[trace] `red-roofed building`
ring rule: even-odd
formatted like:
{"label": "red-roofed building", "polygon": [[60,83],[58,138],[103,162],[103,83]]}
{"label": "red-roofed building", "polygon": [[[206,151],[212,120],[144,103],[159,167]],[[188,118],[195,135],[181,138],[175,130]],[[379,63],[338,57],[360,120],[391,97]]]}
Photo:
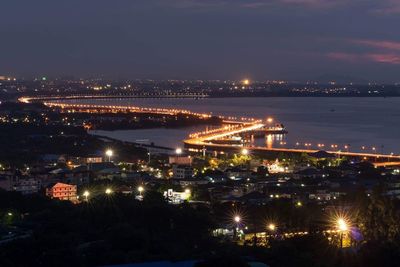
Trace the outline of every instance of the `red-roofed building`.
{"label": "red-roofed building", "polygon": [[62,200],[77,201],[77,187],[76,185],[72,185],[61,183],[56,183],[56,184],[46,189],[46,194],[48,197],[55,198]]}

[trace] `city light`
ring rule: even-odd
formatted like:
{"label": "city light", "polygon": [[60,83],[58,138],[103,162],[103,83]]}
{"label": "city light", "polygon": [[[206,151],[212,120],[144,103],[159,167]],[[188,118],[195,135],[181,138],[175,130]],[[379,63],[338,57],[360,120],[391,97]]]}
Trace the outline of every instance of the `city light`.
{"label": "city light", "polygon": [[176,148],[175,153],[178,155],[182,154],[182,152],[183,152],[181,148]]}
{"label": "city light", "polygon": [[268,123],[272,123],[273,122],[273,118],[269,117],[268,116],[267,121]]}
{"label": "city light", "polygon": [[108,161],[111,162],[111,157],[112,157],[114,153],[113,150],[109,149],[107,149],[105,153],[108,158]]}
{"label": "city light", "polygon": [[234,221],[237,223],[240,223],[241,219],[241,217],[237,215],[234,217]]}
{"label": "city light", "polygon": [[337,221],[337,226],[340,231],[347,231],[348,229],[348,225],[345,220],[346,219],[340,218]]}
{"label": "city light", "polygon": [[244,155],[248,155],[249,153],[248,149],[245,149],[245,148],[241,150],[241,154]]}
{"label": "city light", "polygon": [[85,190],[83,194],[83,196],[84,196],[86,201],[87,201],[90,194],[91,193],[87,190]]}
{"label": "city light", "polygon": [[112,194],[113,191],[111,190],[113,189],[107,188],[105,191],[106,194],[108,195]]}
{"label": "city light", "polygon": [[276,225],[272,223],[268,224],[268,229],[271,231],[275,231],[276,229]]}
{"label": "city light", "polygon": [[144,191],[144,187],[142,186],[138,186],[137,190],[138,190],[140,197]]}

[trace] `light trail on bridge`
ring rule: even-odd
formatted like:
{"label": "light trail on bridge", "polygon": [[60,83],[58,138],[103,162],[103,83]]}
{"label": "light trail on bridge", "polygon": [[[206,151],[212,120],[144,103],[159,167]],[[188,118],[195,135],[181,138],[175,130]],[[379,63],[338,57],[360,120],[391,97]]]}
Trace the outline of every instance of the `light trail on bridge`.
{"label": "light trail on bridge", "polygon": [[[247,149],[250,153],[251,151],[260,152],[266,152],[299,153],[299,154],[304,153],[311,154],[320,151],[316,149],[284,148],[271,148],[256,146],[244,146],[240,145],[220,144],[216,144],[211,142],[217,139],[241,133],[250,132],[256,130],[262,129],[267,125],[262,124],[258,121],[252,124],[248,124],[238,129],[220,128],[220,130],[225,132],[217,134],[201,135],[191,134],[196,137],[184,140],[184,144],[190,147],[191,146],[202,148],[202,149],[207,148],[215,150],[222,150],[230,148]],[[395,161],[383,162],[379,162],[377,166],[395,166],[400,165],[400,157],[392,154],[362,153],[345,151],[339,151],[326,151],[327,153],[335,155],[339,157],[343,156],[360,158],[366,160],[369,158],[380,159],[398,160],[399,162]]]}
{"label": "light trail on bridge", "polygon": [[[218,150],[241,148],[245,148],[250,151],[294,153],[314,153],[320,151],[316,149],[284,148],[273,148],[224,144],[219,144],[211,143],[211,141],[233,135],[260,130],[263,130],[268,126],[258,119],[244,117],[220,116],[215,116],[223,120],[222,122],[229,125],[224,127],[198,133],[189,134],[189,138],[183,141],[186,146],[195,146],[201,148],[208,148]],[[22,97],[18,99],[20,102],[29,103],[33,100],[40,101],[45,105],[49,107],[57,107],[62,109],[71,110],[77,109],[81,112],[91,113],[97,110],[103,110],[117,112],[126,111],[134,113],[144,113],[166,115],[175,115],[182,114],[196,116],[200,118],[210,118],[214,116],[211,113],[204,113],[194,112],[183,109],[154,108],[138,107],[126,105],[111,105],[89,104],[78,104],[74,103],[56,102],[62,100],[96,98],[88,96],[57,96],[49,98],[33,97]],[[335,155],[339,157],[344,156],[360,158],[366,160],[369,158],[380,159],[389,159],[389,161],[376,163],[376,166],[397,166],[400,160],[400,156],[391,154],[363,153],[335,150],[325,152]],[[48,99],[57,99],[57,101],[51,101]],[[270,122],[270,117],[267,122]]]}

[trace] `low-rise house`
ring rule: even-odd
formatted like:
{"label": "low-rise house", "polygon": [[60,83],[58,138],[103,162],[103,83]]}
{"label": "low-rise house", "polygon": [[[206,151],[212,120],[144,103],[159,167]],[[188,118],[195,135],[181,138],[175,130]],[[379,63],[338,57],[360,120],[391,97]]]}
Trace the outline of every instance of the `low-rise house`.
{"label": "low-rise house", "polygon": [[258,204],[256,205],[266,204],[269,200],[266,195],[262,193],[257,191],[253,191],[238,198],[238,201],[243,203]]}
{"label": "low-rise house", "polygon": [[313,178],[313,179],[321,177],[325,175],[319,170],[314,168],[306,168],[308,169],[301,170],[294,173],[293,178],[298,179],[309,178]]}
{"label": "low-rise house", "polygon": [[189,155],[173,155],[169,156],[169,164],[186,165],[187,165],[191,166],[193,158]]}
{"label": "low-rise house", "polygon": [[205,179],[206,179],[211,183],[225,183],[228,179],[224,176],[226,175],[214,175],[212,176],[206,176]]}
{"label": "low-rise house", "polygon": [[11,191],[12,185],[12,180],[9,176],[5,175],[0,175],[0,188],[7,191]]}
{"label": "low-rise house", "polygon": [[14,191],[19,192],[24,195],[36,193],[38,193],[41,187],[41,183],[39,179],[36,179],[32,177],[22,175],[18,172],[11,171],[11,172],[4,173],[0,174],[0,188],[1,188],[7,191]]}
{"label": "low-rise house", "polygon": [[56,183],[56,184],[47,188],[46,189],[46,195],[51,198],[55,198],[61,200],[68,200],[73,202],[77,201],[77,186],[75,185],[66,184],[62,183]]}
{"label": "low-rise house", "polygon": [[103,157],[101,156],[87,156],[83,157],[68,157],[68,162],[67,160],[68,165],[77,166],[85,164],[100,163],[104,162],[103,161]]}
{"label": "low-rise house", "polygon": [[209,183],[209,181],[203,178],[187,178],[185,179],[177,179],[173,182],[176,184],[178,184],[182,186],[183,187],[190,187],[194,186],[205,185]]}
{"label": "low-rise house", "polygon": [[243,168],[235,167],[233,168],[229,168],[225,170],[225,172],[227,177],[234,180],[246,178],[249,176],[250,176],[251,172],[248,170]]}
{"label": "low-rise house", "polygon": [[29,177],[21,178],[18,177],[14,182],[12,186],[12,190],[18,192],[19,192],[24,195],[38,193],[41,187],[41,183],[40,180]]}
{"label": "low-rise house", "polygon": [[74,172],[82,172],[87,171],[91,172],[92,175],[94,180],[105,179],[112,179],[116,177],[120,178],[121,176],[120,170],[116,165],[111,162],[103,162],[99,163],[92,163],[84,165],[81,165],[77,167],[72,170]]}
{"label": "low-rise house", "polygon": [[173,165],[173,178],[176,179],[185,179],[192,178],[193,176],[193,168],[189,166],[183,165]]}
{"label": "low-rise house", "polygon": [[338,198],[342,195],[344,195],[345,194],[337,191],[332,191],[324,190],[320,189],[322,190],[317,190],[314,192],[309,194],[309,199],[312,200],[319,202],[328,201],[334,200]]}

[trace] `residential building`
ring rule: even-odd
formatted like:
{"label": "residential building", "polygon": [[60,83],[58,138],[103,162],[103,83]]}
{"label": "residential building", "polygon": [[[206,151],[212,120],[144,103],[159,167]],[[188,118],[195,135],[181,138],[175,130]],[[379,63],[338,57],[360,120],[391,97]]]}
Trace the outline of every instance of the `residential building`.
{"label": "residential building", "polygon": [[62,200],[66,200],[73,201],[73,202],[77,201],[77,186],[75,185],[66,184],[62,183],[56,183],[56,184],[46,189],[46,194],[48,197],[55,198]]}
{"label": "residential building", "polygon": [[189,166],[183,165],[174,165],[173,168],[173,178],[178,179],[183,179],[192,178],[193,176],[193,168]]}

